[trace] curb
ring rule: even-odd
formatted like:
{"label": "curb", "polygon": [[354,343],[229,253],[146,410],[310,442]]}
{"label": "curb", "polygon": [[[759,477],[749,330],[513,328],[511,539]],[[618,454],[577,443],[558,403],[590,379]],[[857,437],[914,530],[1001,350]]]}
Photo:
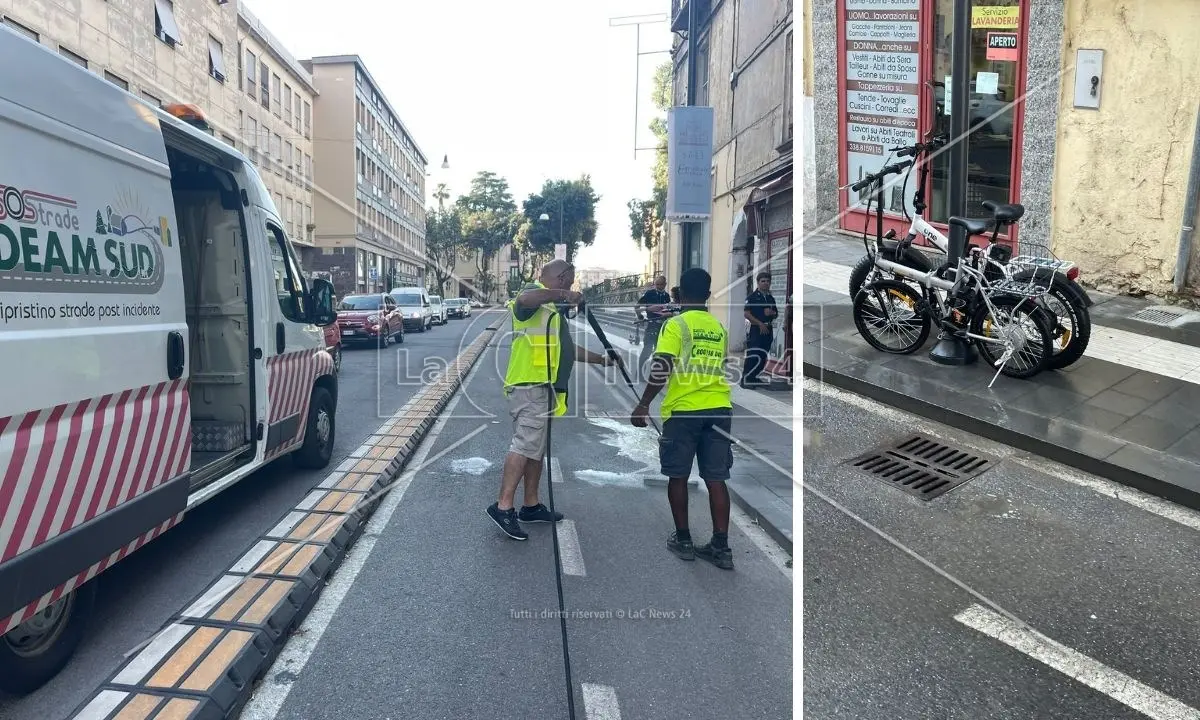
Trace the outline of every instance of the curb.
{"label": "curb", "polygon": [[727,482],[727,489],[731,499],[765,531],[767,535],[784,549],[789,556],[793,556],[793,541],[769,516],[760,509],[755,507],[743,497],[743,493],[737,490],[734,484]]}
{"label": "curb", "polygon": [[89,720],[137,720],[153,718],[199,720],[236,718],[294,631],[316,603],[325,584],[359,536],[386,491],[400,475],[414,451],[495,336],[500,324],[490,325],[464,349],[438,381],[427,385],[258,539],[228,569],[124,663],[69,716]]}
{"label": "curb", "polygon": [[[1063,446],[1033,434],[1025,433],[946,407],[917,398],[895,389],[890,388],[804,360],[802,369],[805,376],[878,401],[905,411],[1045,458],[1171,501],[1195,509],[1200,509],[1200,468],[1160,452],[1130,444],[1108,450],[1110,454],[1102,458]],[[1113,443],[1109,436],[1080,428],[1073,431],[1077,442],[1103,448]],[[1129,466],[1134,464],[1142,466],[1154,466],[1155,474],[1151,475]]]}

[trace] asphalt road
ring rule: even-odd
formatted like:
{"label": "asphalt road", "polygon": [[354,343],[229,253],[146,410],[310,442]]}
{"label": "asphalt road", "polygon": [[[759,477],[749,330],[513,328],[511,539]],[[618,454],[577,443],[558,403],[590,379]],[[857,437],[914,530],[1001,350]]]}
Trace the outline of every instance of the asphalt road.
{"label": "asphalt road", "polygon": [[[1196,563],[1200,514],[979,438],[807,381],[804,398],[806,441],[804,460],[804,714],[810,718],[970,718],[1200,718],[1200,689],[1195,672],[1200,663],[1200,569]],[[843,463],[873,448],[917,433],[954,446],[993,454],[1000,464],[939,498],[925,502]],[[980,630],[1004,626],[1002,641]],[[1050,647],[1029,629],[1059,645]],[[1026,625],[1004,618],[1005,611]]]}
{"label": "asphalt road", "polygon": [[[326,475],[328,471],[300,471],[286,457],[252,475],[191,512],[181,524],[101,575],[96,615],[85,640],[70,663],[52,682],[23,699],[0,694],[0,720],[63,719],[123,661],[125,654],[142,643],[237,559],[247,546]],[[426,333],[407,332],[404,343],[381,351],[366,348],[345,350],[340,378],[335,451],[331,467],[357,447],[414,394],[421,384],[422,373],[440,366],[440,357],[451,361],[495,316],[476,310],[469,319],[453,320]]]}
{"label": "asphalt road", "polygon": [[[502,334],[496,341],[479,362],[430,445],[431,455],[390,507],[382,505],[363,535],[374,540],[371,551],[353,550],[303,627],[289,643],[242,716],[250,720],[508,717],[568,717],[550,526],[531,524],[527,543],[504,538],[483,511],[496,498],[501,464],[510,439],[511,423],[499,385],[507,355]],[[645,477],[657,478],[655,435],[616,418],[572,416],[554,421],[552,447],[564,481],[553,485],[556,505],[572,524],[560,531],[574,696],[579,719],[588,707],[618,704],[621,718],[790,718],[792,714],[792,583],[785,555],[741,514],[730,529],[737,568],[728,573],[702,561],[686,563],[669,554],[664,543],[672,527],[664,488],[646,485]],[[601,382],[597,369],[576,366],[571,405],[626,414],[632,403]],[[694,491],[691,506],[693,536],[705,542],[711,529],[704,490]]]}

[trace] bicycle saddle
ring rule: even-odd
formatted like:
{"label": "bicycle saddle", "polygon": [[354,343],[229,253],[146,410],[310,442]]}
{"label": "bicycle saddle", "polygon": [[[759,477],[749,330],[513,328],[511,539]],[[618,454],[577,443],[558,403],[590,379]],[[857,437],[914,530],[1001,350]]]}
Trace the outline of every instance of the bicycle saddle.
{"label": "bicycle saddle", "polygon": [[994,220],[993,218],[970,218],[958,216],[951,216],[948,220],[948,225],[963,227],[967,232],[968,236],[977,235],[989,231],[992,227]]}
{"label": "bicycle saddle", "polygon": [[981,205],[992,212],[994,217],[997,221],[1007,223],[1014,223],[1020,219],[1025,211],[1024,205],[1018,204],[999,204],[992,201],[983,201]]}

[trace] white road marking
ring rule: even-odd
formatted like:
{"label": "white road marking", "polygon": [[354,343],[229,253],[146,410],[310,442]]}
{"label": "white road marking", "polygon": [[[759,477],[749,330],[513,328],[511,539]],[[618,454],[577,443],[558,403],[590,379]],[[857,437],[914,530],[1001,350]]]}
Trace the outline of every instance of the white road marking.
{"label": "white road marking", "polygon": [[126,665],[114,679],[113,682],[128,685],[134,685],[148,675],[167,654],[173,649],[192,631],[193,627],[176,623],[168,626],[158,633],[135,658]]}
{"label": "white road marking", "polygon": [[[462,385],[413,455],[410,467],[397,479],[364,529],[363,534],[345,558],[341,567],[328,582],[317,602],[297,633],[288,641],[264,681],[246,706],[241,716],[247,720],[270,720],[277,717],[290,692],[375,547],[379,533],[385,528],[398,507],[417,472],[421,470],[429,454],[461,398],[470,374],[463,378]],[[449,452],[477,433],[472,433],[439,453],[434,460]]]}
{"label": "white road marking", "polygon": [[760,550],[764,553],[774,566],[791,582],[793,578],[792,569],[786,564],[793,559],[766,531],[735,503],[730,502],[730,521],[735,526]]}
{"label": "white road marking", "polygon": [[492,463],[485,458],[479,457],[464,458],[456,459],[451,462],[451,470],[455,473],[461,473],[473,475],[481,475],[491,467]]}
{"label": "white road marking", "polygon": [[105,690],[100,693],[71,720],[106,720],[111,717],[111,713],[126,699],[128,693],[109,690]]}
{"label": "white road marking", "polygon": [[563,572],[569,575],[580,576],[586,576],[586,571],[574,520],[564,519],[556,524],[560,554]]}
{"label": "white road marking", "polygon": [[610,686],[582,683],[581,687],[583,696],[583,701],[587,720],[620,720],[621,716],[615,689]]}
{"label": "white road marking", "polygon": [[[1152,373],[1200,384],[1200,348],[1114,328],[1094,324],[1085,356]],[[851,267],[805,256],[803,284],[847,296]]]}
{"label": "white road marking", "polygon": [[1155,720],[1200,720],[1199,711],[1079,652],[1065,646],[1037,632],[1017,624],[1002,615],[979,605],[973,605],[955,616],[956,621],[1003,643]]}
{"label": "white road marking", "polygon": [[559,460],[557,456],[551,456],[550,461],[551,479],[553,483],[560,483],[564,482],[564,478]]}

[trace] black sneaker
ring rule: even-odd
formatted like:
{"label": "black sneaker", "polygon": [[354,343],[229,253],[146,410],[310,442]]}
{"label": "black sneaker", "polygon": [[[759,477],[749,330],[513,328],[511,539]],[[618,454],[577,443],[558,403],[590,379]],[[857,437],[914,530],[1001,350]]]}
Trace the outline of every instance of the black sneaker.
{"label": "black sneaker", "polygon": [[539,503],[538,505],[522,507],[519,513],[519,520],[522,522],[557,522],[563,520],[563,514],[558,512],[553,513],[543,504]]}
{"label": "black sneaker", "polygon": [[528,534],[522,530],[518,521],[515,509],[509,509],[505,511],[498,510],[498,503],[494,503],[486,509],[486,513],[507,536],[515,540],[528,540]]}
{"label": "black sneaker", "polygon": [[672,533],[667,540],[667,546],[670,551],[682,560],[691,561],[695,560],[695,548],[692,540],[680,541],[677,537],[677,533]]}
{"label": "black sneaker", "polygon": [[732,570],[734,568],[731,549],[727,547],[723,548],[714,548],[711,542],[695,549],[695,555],[709,562],[722,569]]}

